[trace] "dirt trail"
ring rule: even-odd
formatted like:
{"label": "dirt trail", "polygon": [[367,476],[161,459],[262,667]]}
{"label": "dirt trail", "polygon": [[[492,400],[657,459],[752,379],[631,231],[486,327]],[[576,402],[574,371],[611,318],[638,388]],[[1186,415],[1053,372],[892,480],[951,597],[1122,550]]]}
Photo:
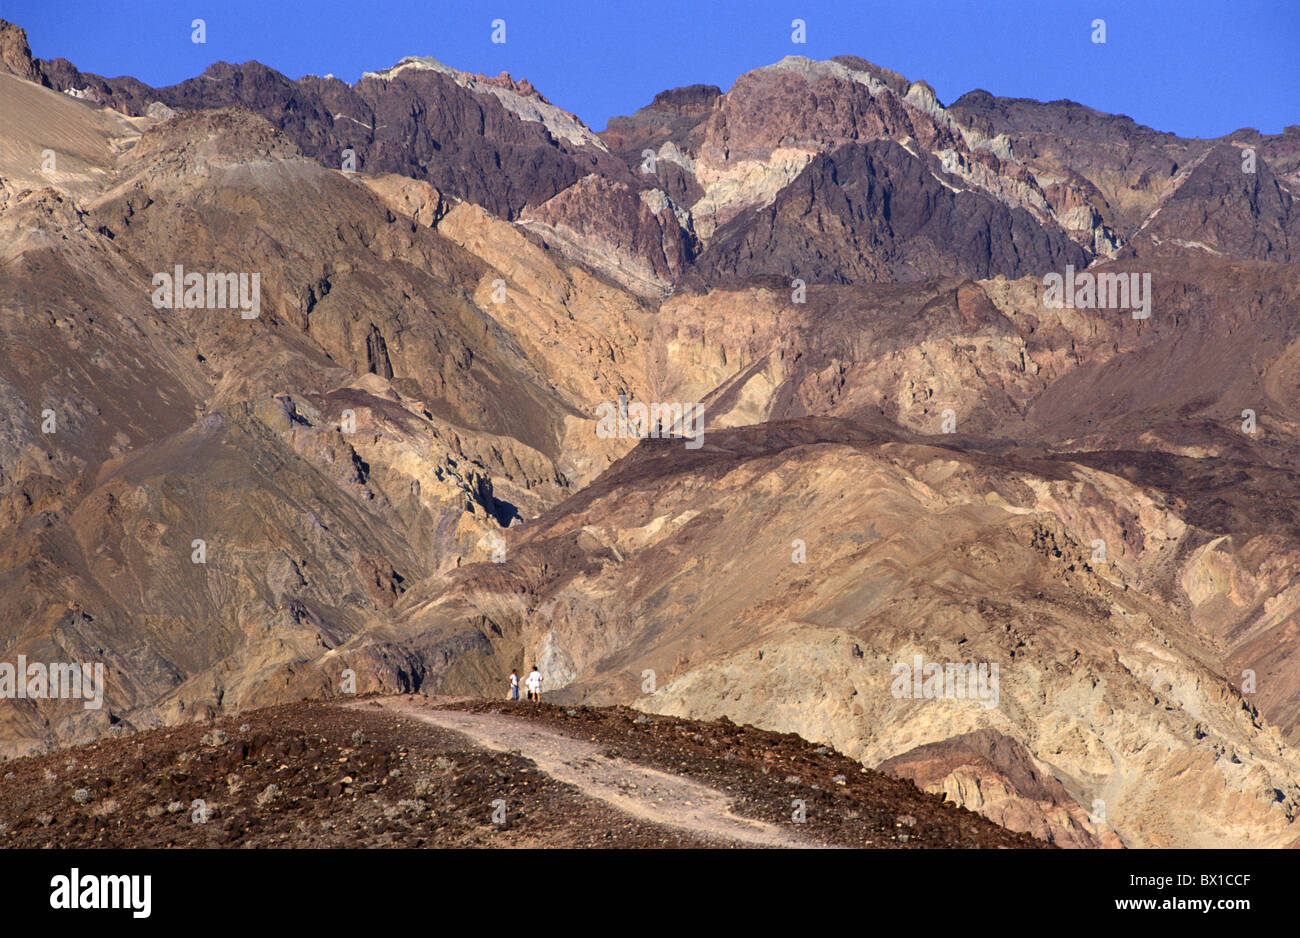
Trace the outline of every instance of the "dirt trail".
{"label": "dirt trail", "polygon": [[700,835],[765,847],[806,848],[815,846],[765,822],[738,817],[729,812],[727,794],[701,784],[601,753],[601,747],[511,716],[434,709],[427,703],[407,697],[388,697],[351,705],[360,709],[373,705],[464,734],[481,747],[504,752],[517,752],[534,762],[541,771],[626,814],[648,822],[687,830]]}

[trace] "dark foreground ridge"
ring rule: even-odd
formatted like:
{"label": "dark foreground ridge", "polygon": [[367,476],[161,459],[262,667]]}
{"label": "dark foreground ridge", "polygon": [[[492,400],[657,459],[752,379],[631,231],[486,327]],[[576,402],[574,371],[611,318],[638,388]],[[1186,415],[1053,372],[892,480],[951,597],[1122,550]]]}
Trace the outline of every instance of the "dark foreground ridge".
{"label": "dark foreground ridge", "polygon": [[[657,795],[628,782],[628,797],[643,800],[647,813],[634,816],[572,784],[558,781],[520,753],[486,749],[459,732],[428,724],[417,716],[427,708],[473,714],[509,731],[522,728],[597,748],[585,762],[650,769],[718,791],[734,816],[768,824],[790,840],[809,846],[913,848],[1021,848],[1046,846],[1028,835],[1012,833],[963,808],[791,734],[775,733],[721,721],[707,723],[641,713],[624,707],[576,708],[481,701],[446,702],[413,697],[363,700],[344,705],[309,702],[252,711],[205,723],[166,728],[0,763],[0,845],[7,847],[686,847],[730,847],[744,844],[712,833],[653,823]],[[807,821],[794,824],[791,805],[802,800]],[[504,802],[504,824],[493,821],[498,801]]]}

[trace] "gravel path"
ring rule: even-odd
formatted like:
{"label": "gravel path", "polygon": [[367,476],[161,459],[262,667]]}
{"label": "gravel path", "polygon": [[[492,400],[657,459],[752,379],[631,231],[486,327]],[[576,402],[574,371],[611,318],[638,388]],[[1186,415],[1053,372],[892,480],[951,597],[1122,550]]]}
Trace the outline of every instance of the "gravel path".
{"label": "gravel path", "polygon": [[687,830],[699,835],[764,847],[803,848],[813,846],[769,823],[735,816],[728,809],[729,798],[723,793],[690,780],[668,774],[621,759],[603,755],[599,745],[539,726],[533,722],[504,715],[435,709],[426,702],[408,697],[389,697],[353,706],[372,706],[376,702],[384,709],[464,734],[481,747],[503,752],[515,752],[534,762],[541,771],[630,816],[653,823]]}

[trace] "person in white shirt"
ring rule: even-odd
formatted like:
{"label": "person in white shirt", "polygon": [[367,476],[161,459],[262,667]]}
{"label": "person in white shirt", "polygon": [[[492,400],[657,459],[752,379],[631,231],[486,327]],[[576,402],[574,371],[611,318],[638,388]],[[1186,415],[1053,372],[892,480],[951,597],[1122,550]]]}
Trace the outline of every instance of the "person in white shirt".
{"label": "person in white shirt", "polygon": [[528,693],[528,699],[535,702],[539,702],[542,679],[541,673],[535,664],[533,668],[526,680],[526,685]]}
{"label": "person in white shirt", "polygon": [[512,669],[509,681],[509,688],[508,699],[517,701],[519,698],[519,677],[516,669]]}

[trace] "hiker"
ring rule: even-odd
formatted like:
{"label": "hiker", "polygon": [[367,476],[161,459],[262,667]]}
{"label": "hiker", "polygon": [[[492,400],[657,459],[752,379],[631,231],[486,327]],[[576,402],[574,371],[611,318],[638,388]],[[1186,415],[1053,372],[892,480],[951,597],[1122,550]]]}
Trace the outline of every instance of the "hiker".
{"label": "hiker", "polygon": [[526,683],[528,694],[528,699],[534,702],[540,702],[540,693],[542,678],[541,674],[536,665],[534,665],[533,669],[527,678]]}
{"label": "hiker", "polygon": [[509,681],[509,690],[508,699],[516,701],[519,699],[519,677],[516,669],[512,669]]}

